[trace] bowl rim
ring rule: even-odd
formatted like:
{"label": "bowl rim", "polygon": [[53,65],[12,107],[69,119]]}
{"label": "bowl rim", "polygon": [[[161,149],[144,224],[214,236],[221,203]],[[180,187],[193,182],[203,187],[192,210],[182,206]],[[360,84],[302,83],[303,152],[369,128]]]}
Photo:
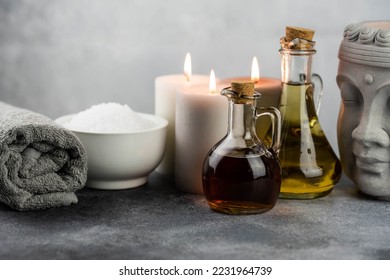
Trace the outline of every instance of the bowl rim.
{"label": "bowl rim", "polygon": [[59,117],[54,120],[60,126],[73,132],[88,135],[132,135],[139,134],[156,131],[166,128],[168,125],[168,121],[164,118],[153,114],[143,113],[137,112],[137,114],[148,117],[149,118],[153,118],[157,120],[156,125],[154,127],[146,129],[130,132],[92,132],[76,130],[65,127],[63,124],[70,120],[75,114],[70,114]]}

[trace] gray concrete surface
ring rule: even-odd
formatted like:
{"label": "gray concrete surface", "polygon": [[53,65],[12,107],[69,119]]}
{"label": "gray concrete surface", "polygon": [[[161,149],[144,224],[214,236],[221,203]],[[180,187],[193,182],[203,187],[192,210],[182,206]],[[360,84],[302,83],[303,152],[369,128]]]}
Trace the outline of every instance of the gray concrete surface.
{"label": "gray concrete surface", "polygon": [[148,184],[136,189],[119,191],[104,191],[85,189],[78,192],[79,204],[70,207],[31,212],[16,212],[0,204],[0,259],[386,259],[390,259],[390,203],[370,199],[359,194],[351,182],[345,177],[338,183],[331,194],[323,198],[307,201],[279,200],[273,210],[260,215],[240,216],[230,216],[214,212],[210,210],[203,196],[186,194],[177,191],[173,186],[173,178],[152,173]]}

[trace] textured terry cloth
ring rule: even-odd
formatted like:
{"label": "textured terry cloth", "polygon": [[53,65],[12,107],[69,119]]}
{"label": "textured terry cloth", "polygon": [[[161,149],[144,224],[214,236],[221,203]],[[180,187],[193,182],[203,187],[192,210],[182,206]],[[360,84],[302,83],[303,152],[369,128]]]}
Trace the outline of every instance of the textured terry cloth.
{"label": "textured terry cloth", "polygon": [[62,127],[47,117],[24,109],[17,108],[7,104],[0,102],[0,201],[17,210],[32,210],[63,206],[68,206],[78,201],[75,192],[85,185],[87,177],[87,158],[85,149],[77,137],[70,131]]}

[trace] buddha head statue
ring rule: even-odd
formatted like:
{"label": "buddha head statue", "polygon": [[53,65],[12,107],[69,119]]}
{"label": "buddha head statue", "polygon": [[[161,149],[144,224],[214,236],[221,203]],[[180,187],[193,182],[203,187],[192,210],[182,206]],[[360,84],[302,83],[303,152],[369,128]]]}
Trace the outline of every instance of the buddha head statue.
{"label": "buddha head statue", "polygon": [[339,113],[337,131],[340,156],[344,172],[355,183],[359,190],[365,194],[379,199],[390,200],[390,62],[390,21],[384,21],[378,22],[370,21],[356,24],[349,24],[344,31],[344,38],[340,44],[339,55],[339,64],[337,80],[341,95],[341,104]]}

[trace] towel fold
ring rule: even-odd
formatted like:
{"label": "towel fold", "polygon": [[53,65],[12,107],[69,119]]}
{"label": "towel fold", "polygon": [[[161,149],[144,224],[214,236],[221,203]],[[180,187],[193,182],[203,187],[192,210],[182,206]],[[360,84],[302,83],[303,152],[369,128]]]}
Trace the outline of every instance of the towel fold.
{"label": "towel fold", "polygon": [[0,201],[17,210],[32,210],[63,206],[68,206],[78,201],[75,192],[85,185],[87,177],[87,157],[86,152],[82,144],[74,134],[43,115],[19,108],[0,102]]}

